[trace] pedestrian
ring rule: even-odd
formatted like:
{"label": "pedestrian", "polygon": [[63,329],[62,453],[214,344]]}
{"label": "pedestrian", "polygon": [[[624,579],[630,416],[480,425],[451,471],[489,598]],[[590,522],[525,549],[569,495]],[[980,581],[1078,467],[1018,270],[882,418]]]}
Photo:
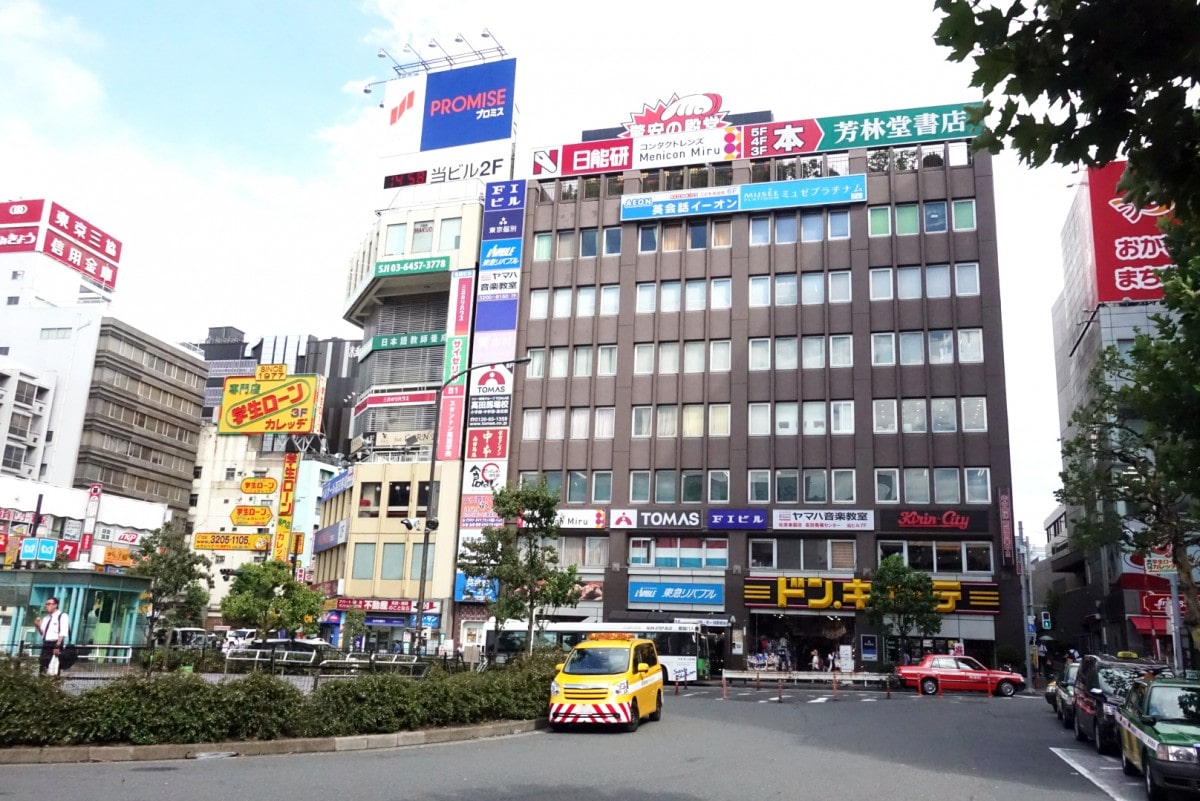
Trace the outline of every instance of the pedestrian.
{"label": "pedestrian", "polygon": [[827,667],[830,673],[836,670],[837,655],[837,651],[831,651],[827,658]]}
{"label": "pedestrian", "polygon": [[811,669],[815,672],[820,672],[822,669],[822,665],[821,658],[817,649],[813,649],[811,653]]}
{"label": "pedestrian", "polygon": [[46,617],[35,617],[35,624],[42,638],[39,662],[41,674],[57,675],[58,671],[57,661],[51,673],[51,662],[60,656],[70,634],[70,620],[59,608],[59,600],[53,596],[45,602]]}
{"label": "pedestrian", "polygon": [[901,654],[901,663],[906,666],[911,664],[912,660],[911,654],[906,650]]}

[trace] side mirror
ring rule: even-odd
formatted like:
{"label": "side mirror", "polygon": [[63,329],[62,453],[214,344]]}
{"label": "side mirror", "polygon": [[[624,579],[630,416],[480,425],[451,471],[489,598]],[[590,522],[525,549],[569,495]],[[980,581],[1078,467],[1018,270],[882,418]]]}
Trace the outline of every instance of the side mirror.
{"label": "side mirror", "polygon": [[556,671],[561,672],[563,668],[565,663],[557,663],[555,667]]}
{"label": "side mirror", "polygon": [[642,673],[648,672],[650,669],[649,663],[640,662],[637,666],[637,672]]}
{"label": "side mirror", "polygon": [[1141,714],[1139,717],[1139,721],[1144,725],[1152,726],[1157,724],[1157,717],[1153,715],[1149,714]]}

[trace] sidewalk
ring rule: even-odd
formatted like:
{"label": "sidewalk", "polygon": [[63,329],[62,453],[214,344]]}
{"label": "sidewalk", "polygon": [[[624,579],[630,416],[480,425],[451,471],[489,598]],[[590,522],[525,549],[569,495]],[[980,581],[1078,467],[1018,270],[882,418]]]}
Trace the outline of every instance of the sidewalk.
{"label": "sidewalk", "polygon": [[74,746],[0,749],[0,765],[27,764],[152,761],[202,758],[208,754],[230,754],[238,756],[253,756],[367,750],[428,745],[504,736],[528,732],[547,727],[545,718],[531,721],[505,721],[475,725],[395,733],[321,738],[193,744]]}

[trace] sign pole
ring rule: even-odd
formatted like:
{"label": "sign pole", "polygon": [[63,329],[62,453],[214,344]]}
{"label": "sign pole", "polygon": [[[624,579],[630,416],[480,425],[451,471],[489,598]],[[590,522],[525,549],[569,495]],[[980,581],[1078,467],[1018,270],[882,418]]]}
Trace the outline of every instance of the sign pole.
{"label": "sign pole", "polygon": [[1170,588],[1170,606],[1168,618],[1172,637],[1173,663],[1176,672],[1182,671],[1182,646],[1180,636],[1180,605],[1178,579],[1178,572],[1173,570],[1168,573]]}

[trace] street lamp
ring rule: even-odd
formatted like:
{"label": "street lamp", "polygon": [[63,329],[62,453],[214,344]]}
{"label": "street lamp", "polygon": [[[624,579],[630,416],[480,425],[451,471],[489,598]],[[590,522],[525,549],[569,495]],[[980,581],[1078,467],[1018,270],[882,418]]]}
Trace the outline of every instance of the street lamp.
{"label": "street lamp", "polygon": [[[430,498],[423,533],[422,559],[420,572],[418,598],[416,614],[417,633],[416,640],[416,653],[420,655],[425,645],[423,618],[428,565],[428,550],[430,546],[430,532],[438,530],[439,524],[437,517],[440,489],[440,481],[435,491],[436,465],[438,460],[441,407],[445,389],[460,378],[480,368],[494,366],[494,364],[480,364],[460,370],[444,381],[438,391],[435,406],[435,423],[433,431],[433,447],[430,460],[429,485]],[[497,363],[510,368],[530,362],[530,358],[526,357]],[[416,522],[411,520],[405,520],[404,525],[411,531]]]}

